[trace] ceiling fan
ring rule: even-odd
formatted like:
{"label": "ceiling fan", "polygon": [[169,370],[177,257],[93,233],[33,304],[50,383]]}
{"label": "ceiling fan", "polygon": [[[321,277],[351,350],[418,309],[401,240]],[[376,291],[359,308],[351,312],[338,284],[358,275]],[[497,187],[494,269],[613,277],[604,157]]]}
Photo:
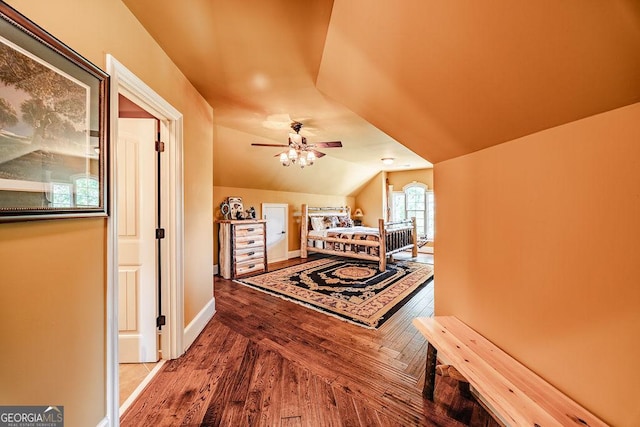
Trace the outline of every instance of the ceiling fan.
{"label": "ceiling fan", "polygon": [[313,165],[315,160],[325,155],[325,154],[314,149],[316,148],[337,148],[342,147],[341,141],[322,142],[311,144],[307,144],[306,138],[298,133],[303,126],[301,122],[293,121],[290,126],[296,133],[289,133],[288,144],[270,144],[252,143],[251,146],[280,147],[286,147],[289,149],[275,156],[280,158],[280,161],[283,166],[289,166],[296,163],[302,168]]}

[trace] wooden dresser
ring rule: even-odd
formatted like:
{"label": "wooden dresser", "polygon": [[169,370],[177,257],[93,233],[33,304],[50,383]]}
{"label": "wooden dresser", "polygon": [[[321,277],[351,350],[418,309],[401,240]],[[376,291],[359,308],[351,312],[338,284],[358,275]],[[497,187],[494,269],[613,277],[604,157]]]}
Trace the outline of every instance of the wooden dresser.
{"label": "wooden dresser", "polygon": [[267,268],[266,239],[266,220],[216,220],[219,224],[219,261],[220,275],[226,279],[231,279],[266,272]]}

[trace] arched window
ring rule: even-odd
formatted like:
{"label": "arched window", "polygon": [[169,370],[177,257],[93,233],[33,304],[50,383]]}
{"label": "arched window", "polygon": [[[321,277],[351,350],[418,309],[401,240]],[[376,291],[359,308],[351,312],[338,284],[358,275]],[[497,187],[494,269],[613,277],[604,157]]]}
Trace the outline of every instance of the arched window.
{"label": "arched window", "polygon": [[85,207],[99,206],[99,183],[97,178],[86,175],[82,175],[74,178],[75,192],[75,205]]}
{"label": "arched window", "polygon": [[420,239],[434,241],[434,221],[435,217],[434,212],[434,200],[433,191],[428,189],[427,185],[417,182],[413,182],[403,187],[403,191],[391,191],[391,221],[397,221],[416,217],[417,232]]}
{"label": "arched window", "polygon": [[67,207],[72,207],[72,196],[73,192],[72,185],[68,183],[50,182],[50,193],[47,193],[47,198],[49,202],[50,207],[62,208]]}

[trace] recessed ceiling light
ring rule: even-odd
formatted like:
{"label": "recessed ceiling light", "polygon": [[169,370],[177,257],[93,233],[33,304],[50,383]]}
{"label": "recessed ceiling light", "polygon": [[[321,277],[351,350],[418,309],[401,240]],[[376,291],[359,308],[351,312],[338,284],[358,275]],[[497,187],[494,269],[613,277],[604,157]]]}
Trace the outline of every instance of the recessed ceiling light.
{"label": "recessed ceiling light", "polygon": [[384,165],[390,165],[394,163],[394,158],[382,158],[381,160]]}

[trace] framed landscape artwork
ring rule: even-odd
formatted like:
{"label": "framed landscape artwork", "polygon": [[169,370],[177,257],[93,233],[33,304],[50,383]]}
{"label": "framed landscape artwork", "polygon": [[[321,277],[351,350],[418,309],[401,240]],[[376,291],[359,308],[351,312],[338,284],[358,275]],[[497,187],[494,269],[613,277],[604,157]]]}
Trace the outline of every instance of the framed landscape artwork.
{"label": "framed landscape artwork", "polygon": [[0,4],[0,221],[66,218],[107,215],[106,158],[107,153],[108,75],[5,3]]}

